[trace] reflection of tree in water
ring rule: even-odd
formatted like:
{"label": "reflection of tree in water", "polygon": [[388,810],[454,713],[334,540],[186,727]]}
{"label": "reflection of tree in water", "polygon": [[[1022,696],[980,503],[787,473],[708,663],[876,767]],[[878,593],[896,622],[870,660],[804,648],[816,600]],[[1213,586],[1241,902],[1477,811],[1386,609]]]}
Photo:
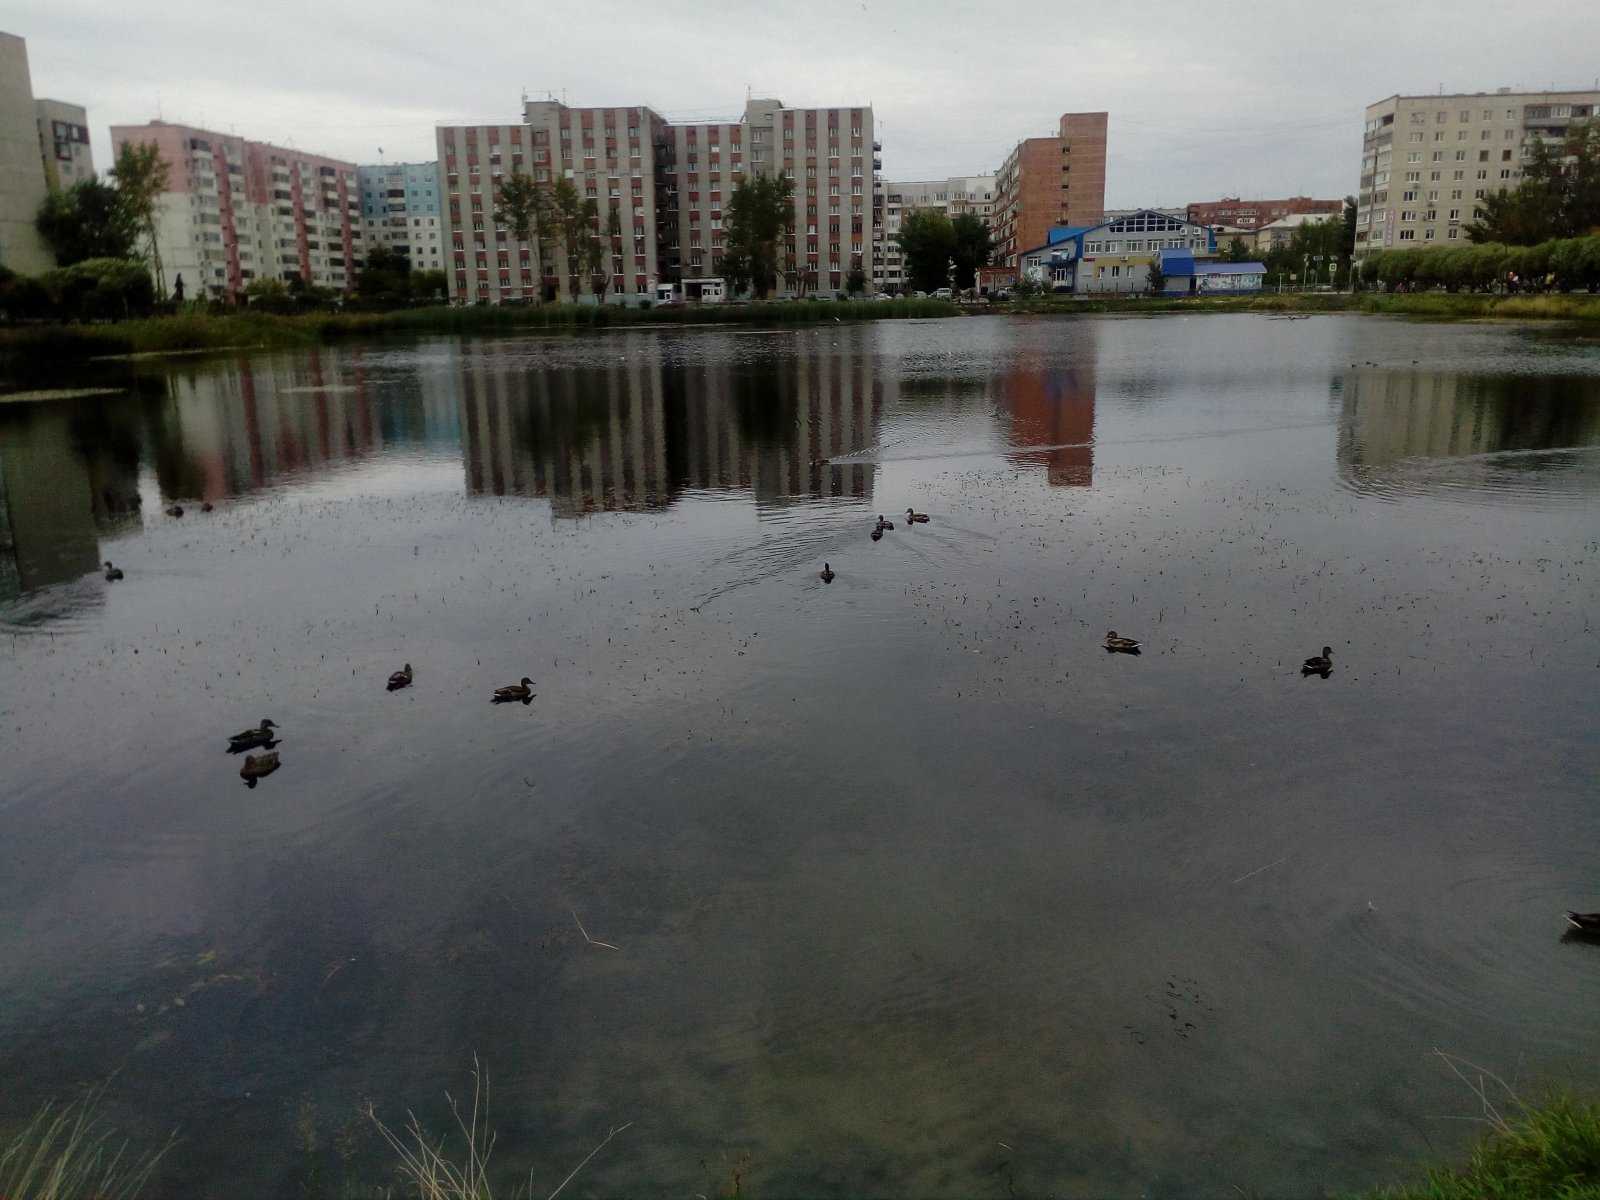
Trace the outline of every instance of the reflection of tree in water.
{"label": "reflection of tree in water", "polygon": [[[1355,372],[1344,389],[1339,455],[1342,466],[1354,470],[1383,466],[1411,458],[1446,458],[1502,452],[1556,449],[1600,444],[1600,397],[1591,381],[1575,377],[1467,376],[1432,372],[1401,372],[1375,368]],[[1550,469],[1554,461],[1531,455],[1520,464],[1508,458],[1503,467],[1536,471]]]}

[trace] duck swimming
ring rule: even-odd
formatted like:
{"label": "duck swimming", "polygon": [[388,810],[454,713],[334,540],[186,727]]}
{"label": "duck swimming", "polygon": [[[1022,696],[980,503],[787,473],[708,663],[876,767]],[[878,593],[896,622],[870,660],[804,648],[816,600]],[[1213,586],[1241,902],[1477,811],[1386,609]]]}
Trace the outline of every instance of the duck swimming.
{"label": "duck swimming", "polygon": [[176,518],[180,518],[184,515],[184,511],[181,505],[174,504],[165,510],[166,515]]}
{"label": "duck swimming", "polygon": [[819,574],[819,578],[825,583],[831,583],[835,577],[835,573],[831,569],[829,564],[825,562],[823,570]]}
{"label": "duck swimming", "polygon": [[272,731],[277,727],[271,719],[263,719],[259,727],[241,731],[229,737],[228,753],[238,753],[261,746],[270,746],[276,737]]}
{"label": "duck swimming", "polygon": [[201,506],[201,511],[204,513],[209,513],[213,511],[214,505],[209,501],[204,501]]}
{"label": "duck swimming", "polygon": [[871,538],[874,542],[881,540],[883,533],[883,529],[881,525],[874,528],[871,533]]}
{"label": "duck swimming", "polygon": [[878,529],[892,532],[895,528],[894,523],[886,521],[880,513],[878,516]]}
{"label": "duck swimming", "polygon": [[1310,657],[1303,664],[1302,673],[1306,674],[1313,673],[1325,674],[1332,669],[1331,654],[1331,647],[1323,646],[1321,655]]}
{"label": "duck swimming", "polygon": [[1581,913],[1569,910],[1565,914],[1569,925],[1574,932],[1588,936],[1600,937],[1600,912],[1594,913]]}
{"label": "duck swimming", "polygon": [[1126,637],[1120,637],[1114,630],[1107,632],[1104,643],[1105,649],[1109,652],[1136,654],[1141,653],[1141,644],[1138,640]]}
{"label": "duck swimming", "polygon": [[105,570],[104,577],[106,581],[121,581],[124,577],[124,572],[119,568],[114,567],[110,561],[105,561],[104,566]]}
{"label": "duck swimming", "polygon": [[241,778],[245,780],[247,787],[253,788],[258,780],[274,772],[280,765],[278,752],[269,752],[261,755],[247,755],[240,771]]}
{"label": "duck swimming", "polygon": [[492,698],[493,703],[501,703],[517,701],[527,704],[533,697],[531,690],[532,680],[527,677],[523,677],[518,684],[503,686],[495,689]]}
{"label": "duck swimming", "polygon": [[409,686],[413,680],[413,672],[411,664],[405,663],[403,670],[392,673],[388,679],[387,690],[392,691]]}
{"label": "duck swimming", "polygon": [[906,515],[908,524],[921,523],[928,523],[930,519],[927,514],[919,513],[908,507]]}

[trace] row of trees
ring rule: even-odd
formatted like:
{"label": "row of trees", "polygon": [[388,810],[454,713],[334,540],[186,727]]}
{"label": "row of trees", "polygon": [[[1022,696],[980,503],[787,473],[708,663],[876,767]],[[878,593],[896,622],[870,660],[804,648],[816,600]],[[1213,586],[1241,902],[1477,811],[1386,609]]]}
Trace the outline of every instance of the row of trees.
{"label": "row of trees", "polygon": [[10,320],[116,320],[148,315],[155,310],[156,296],[150,271],[141,260],[102,257],[82,260],[67,267],[58,267],[39,276],[22,276],[0,266],[0,317]]}
{"label": "row of trees", "polygon": [[1479,204],[1480,218],[1466,227],[1467,236],[1474,242],[1526,246],[1584,237],[1600,231],[1600,122],[1584,122],[1570,127],[1562,140],[1535,140],[1518,188],[1488,196]]}
{"label": "row of trees", "polygon": [[1493,242],[1462,245],[1444,249],[1395,249],[1370,252],[1362,263],[1362,284],[1382,283],[1386,287],[1428,288],[1441,287],[1448,291],[1506,290],[1510,291],[1600,289],[1600,235],[1550,240],[1529,247]]}
{"label": "row of trees", "polygon": [[897,240],[905,260],[904,270],[909,286],[917,290],[930,291],[952,285],[951,274],[952,263],[954,268],[953,286],[964,290],[974,286],[977,269],[989,263],[992,252],[992,239],[988,227],[975,214],[961,214],[953,219],[937,209],[917,209],[903,215]]}
{"label": "row of trees", "polygon": [[168,183],[169,167],[154,144],[123,144],[110,174],[115,186],[95,179],[83,180],[64,190],[52,190],[36,216],[36,227],[53,252],[59,267],[69,267],[94,258],[148,261],[162,295],[166,289],[156,233],[157,200]]}
{"label": "row of trees", "polygon": [[588,277],[594,294],[603,300],[613,277],[608,260],[613,253],[622,253],[618,243],[622,233],[621,215],[618,204],[609,205],[603,240],[597,200],[580,196],[572,181],[562,177],[552,185],[539,184],[528,175],[513,175],[498,185],[494,218],[497,224],[505,225],[516,240],[537,246],[541,263],[548,266],[563,263],[573,299],[579,295],[583,278]]}

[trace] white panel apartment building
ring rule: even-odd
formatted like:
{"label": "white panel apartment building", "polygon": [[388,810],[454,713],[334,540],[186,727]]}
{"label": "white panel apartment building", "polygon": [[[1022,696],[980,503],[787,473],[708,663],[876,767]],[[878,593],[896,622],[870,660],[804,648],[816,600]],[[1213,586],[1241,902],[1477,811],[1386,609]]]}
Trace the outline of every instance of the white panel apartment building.
{"label": "white panel apartment building", "polygon": [[841,292],[854,265],[871,277],[871,185],[878,165],[870,108],[791,109],[774,100],[751,100],[741,121],[671,124],[647,106],[574,108],[547,99],[527,102],[522,125],[441,125],[437,131],[449,259],[446,268],[453,302],[499,303],[593,295],[594,282],[580,264],[542,260],[537,246],[522,244],[493,219],[497,180],[521,172],[546,185],[565,177],[599,212],[596,236],[610,244],[602,265],[608,302],[634,303],[652,297],[658,283],[718,278],[725,241],[724,206],[746,175],[785,173],[794,183],[794,239],[787,252],[793,267],[779,284],[781,294]]}
{"label": "white panel apartment building", "polygon": [[84,106],[48,99],[39,99],[35,105],[39,141],[47,181],[52,188],[66,189],[95,176],[87,124],[87,114]]}
{"label": "white panel apartment building", "polygon": [[897,239],[903,214],[919,209],[935,209],[952,218],[966,214],[977,215],[988,227],[994,210],[995,175],[983,175],[900,183],[879,181],[874,217],[874,250],[872,279],[875,291],[901,291],[905,285],[903,259]]}
{"label": "white panel apartment building", "polygon": [[1464,243],[1463,227],[1474,219],[1478,202],[1495,192],[1516,188],[1522,179],[1522,165],[1539,139],[1561,140],[1574,122],[1592,119],[1600,109],[1600,91],[1513,92],[1504,88],[1492,93],[1390,97],[1367,107],[1356,228],[1356,255],[1369,248],[1421,248]]}
{"label": "white panel apartment building", "polygon": [[35,229],[34,221],[47,195],[47,180],[41,157],[35,101],[33,96],[25,40],[14,35],[0,32],[0,264],[25,275],[43,272],[55,265],[52,253]]}
{"label": "white panel apartment building", "polygon": [[367,252],[379,245],[406,256],[413,270],[444,270],[446,262],[445,235],[442,217],[442,189],[437,162],[361,165],[357,171]]}

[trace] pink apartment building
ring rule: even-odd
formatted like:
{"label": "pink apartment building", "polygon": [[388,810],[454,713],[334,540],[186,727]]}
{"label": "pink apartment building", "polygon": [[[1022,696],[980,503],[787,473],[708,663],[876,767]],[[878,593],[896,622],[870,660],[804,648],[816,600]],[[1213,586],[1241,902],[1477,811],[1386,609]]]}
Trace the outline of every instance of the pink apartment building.
{"label": "pink apartment building", "polygon": [[169,167],[168,187],[158,201],[158,246],[169,294],[181,274],[187,296],[235,297],[256,278],[300,279],[308,284],[344,292],[352,291],[364,251],[356,165],[343,161],[185,125],[154,121],[146,125],[111,127],[114,153],[127,143],[156,145]]}

